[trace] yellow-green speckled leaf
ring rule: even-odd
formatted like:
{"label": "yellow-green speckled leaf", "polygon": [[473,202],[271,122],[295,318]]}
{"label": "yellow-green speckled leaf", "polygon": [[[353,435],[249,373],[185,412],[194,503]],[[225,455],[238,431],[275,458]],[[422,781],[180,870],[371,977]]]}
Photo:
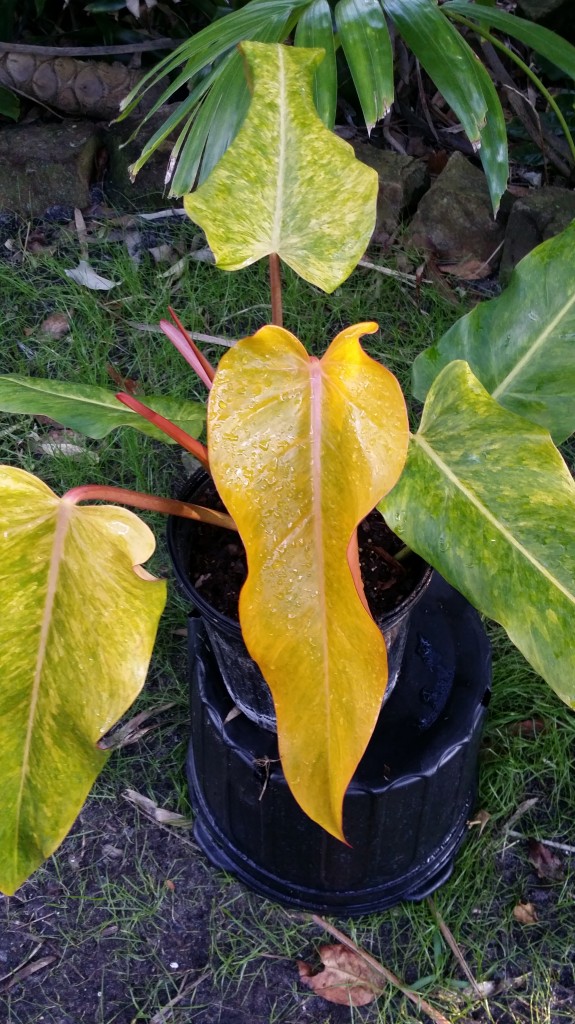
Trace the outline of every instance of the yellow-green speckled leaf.
{"label": "yellow-green speckled leaf", "polygon": [[0,889],[9,895],[53,852],[67,834],[108,754],[95,745],[132,703],[144,683],[158,622],[166,600],[166,585],[137,568],[152,555],[155,544],[151,530],[130,511],[112,506],[80,507],[56,496],[42,481],[20,469],[0,466],[0,691]]}
{"label": "yellow-green speckled leaf", "polygon": [[202,187],[183,199],[187,214],[204,229],[219,267],[234,271],[274,252],[306,280],[330,293],[350,275],[365,250],[375,224],[378,174],[356,159],[352,147],[325,128],[315,109],[312,90],[313,73],[324,51],[250,42],[241,44],[253,84],[253,95],[248,114],[236,138]]}
{"label": "yellow-green speckled leaf", "polygon": [[411,441],[407,464],[398,484],[379,506],[390,526],[483,613],[501,623],[528,661],[568,705],[575,707],[575,482],[545,429],[503,408],[487,393],[465,362],[457,359],[444,368],[430,388],[419,431]]}
{"label": "yellow-green speckled leaf", "polygon": [[218,490],[237,525],[247,551],[249,573],[240,597],[240,620],[247,649],[259,665],[273,695],[277,715],[280,755],[287,782],[304,811],[330,833],[342,839],[342,800],[375,725],[387,680],[387,658],[383,637],[357,594],[347,558],[348,545],[359,522],[395,483],[404,464],[408,439],[406,408],[399,385],[391,373],[364,353],[358,338],[377,329],[377,324],[363,323],[339,333],[321,360],[310,358],[299,341],[283,328],[268,326],[240,342],[222,358],[210,394],[208,412],[210,467]]}

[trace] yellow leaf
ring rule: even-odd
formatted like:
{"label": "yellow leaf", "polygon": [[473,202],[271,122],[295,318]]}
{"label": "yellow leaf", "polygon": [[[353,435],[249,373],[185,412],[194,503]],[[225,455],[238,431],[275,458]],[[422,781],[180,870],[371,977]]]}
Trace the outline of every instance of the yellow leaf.
{"label": "yellow leaf", "polygon": [[134,700],[144,683],[158,622],[166,600],[166,584],[149,576],[139,565],[152,555],[155,544],[151,530],[129,510],[111,506],[81,507],[56,496],[42,481],[19,469],[0,467],[0,702],[0,760],[3,768],[0,785],[0,888],[9,895],[56,849],[73,823],[94,780],[110,755],[96,744]]}
{"label": "yellow leaf", "polygon": [[208,415],[210,465],[218,491],[238,526],[247,551],[248,577],[240,597],[240,619],[245,641],[271,689],[276,708],[281,761],[289,786],[307,814],[342,840],[342,803],[345,790],[365,749],[377,719],[388,673],[384,639],[357,594],[347,559],[348,546],[359,522],[395,483],[405,462],[408,438],[407,416],[401,389],[392,374],[364,353],[357,338],[378,329],[374,322],[352,326],[338,335],[321,360],[309,356],[299,341],[285,329],[268,326],[240,342],[222,358],[210,395]]}

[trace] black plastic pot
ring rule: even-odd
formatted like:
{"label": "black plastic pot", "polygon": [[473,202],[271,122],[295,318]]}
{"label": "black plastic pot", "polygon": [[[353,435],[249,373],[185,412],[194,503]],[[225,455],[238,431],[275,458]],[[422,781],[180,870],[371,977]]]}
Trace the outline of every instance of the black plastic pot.
{"label": "black plastic pot", "polygon": [[[190,553],[195,542],[194,522],[178,517],[170,517],[168,521],[168,545],[178,580],[202,619],[223,680],[237,707],[250,719],[258,725],[272,731],[276,729],[275,711],[270,690],[258,667],[249,655],[238,623],[212,607],[194,587],[189,571]],[[383,702],[389,698],[396,684],[401,666],[411,612],[430,583],[432,572],[431,568],[425,567],[419,582],[410,595],[391,612],[375,619],[385,638],[388,660],[388,679]],[[207,480],[207,475],[202,469],[191,477],[182,499],[191,502],[196,500]]]}
{"label": "black plastic pot", "polygon": [[[213,610],[192,586],[188,571],[190,547],[194,542],[194,524],[176,517],[169,522],[168,541],[177,576],[199,613],[189,619],[191,730],[187,767],[191,798],[196,813],[195,838],[214,865],[234,873],[255,891],[293,907],[350,915],[385,909],[402,900],[421,900],[449,877],[475,798],[479,741],[490,691],[490,648],[478,615],[464,599],[435,574],[428,574],[417,591],[393,617],[401,623],[396,644],[398,681],[383,709],[367,750],[350,785],[344,802],[344,830],[349,847],[334,839],[304,814],[289,791],[279,761],[272,700],[266,684],[243,644],[239,624]],[[191,501],[206,477],[197,473],[184,497]],[[238,707],[247,714],[231,714]]]}
{"label": "black plastic pot", "polygon": [[276,736],[242,715],[230,716],[234,704],[225,686],[202,619],[190,618],[190,689],[192,729],[187,766],[191,796],[196,815],[195,835],[199,845],[215,865],[233,873],[258,893],[295,907],[351,915],[385,909],[402,900],[421,900],[446,880],[452,871],[454,856],[463,839],[475,797],[478,748],[490,687],[490,648],[476,611],[437,575],[412,614],[399,682],[382,712],[368,748],[347,793],[344,806],[344,828],[349,848],[331,837],[302,812],[289,791],[279,762]]}

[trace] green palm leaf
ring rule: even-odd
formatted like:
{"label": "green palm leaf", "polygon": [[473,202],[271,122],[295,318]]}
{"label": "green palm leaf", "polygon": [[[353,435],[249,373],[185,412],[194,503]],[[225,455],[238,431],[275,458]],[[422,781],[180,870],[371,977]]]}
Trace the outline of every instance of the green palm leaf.
{"label": "green palm leaf", "polygon": [[386,19],[378,0],[339,0],[335,8],[335,19],[340,41],[349,67],[360,102],[368,131],[385,115],[391,106],[394,94],[393,55]]}
{"label": "green palm leaf", "polygon": [[334,126],[337,96],[337,73],[332,14],[328,0],[315,0],[303,12],[299,18],[294,41],[296,46],[325,49],[325,57],[315,72],[313,88],[314,101],[319,115],[327,128],[331,130]]}
{"label": "green palm leaf", "polygon": [[520,41],[551,62],[575,80],[575,47],[555,33],[543,27],[494,7],[479,6],[464,0],[447,0],[442,7],[442,12],[449,16],[453,12],[467,17],[499,30]]}
{"label": "green palm leaf", "polygon": [[498,209],[499,203],[506,186],[508,173],[507,140],[502,109],[493,84],[485,69],[466,42],[444,16],[434,0],[382,0],[383,6],[406,42],[459,118],[472,145],[478,150],[488,181],[494,212]]}

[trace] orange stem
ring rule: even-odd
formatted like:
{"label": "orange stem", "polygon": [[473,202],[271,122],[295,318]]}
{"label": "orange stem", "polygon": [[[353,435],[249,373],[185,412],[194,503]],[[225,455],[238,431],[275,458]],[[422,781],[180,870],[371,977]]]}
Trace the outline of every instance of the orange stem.
{"label": "orange stem", "polygon": [[81,501],[90,500],[100,500],[129,505],[144,510],[161,512],[165,514],[183,517],[237,531],[237,527],[229,515],[179,500],[154,496],[113,486],[99,485],[82,485],[69,490],[62,498],[74,504]]}
{"label": "orange stem", "polygon": [[133,396],[125,393],[117,393],[115,397],[125,405],[155,426],[178,443],[185,449],[194,455],[203,466],[209,471],[208,449],[200,442],[193,438],[179,427],[142,403]]}

